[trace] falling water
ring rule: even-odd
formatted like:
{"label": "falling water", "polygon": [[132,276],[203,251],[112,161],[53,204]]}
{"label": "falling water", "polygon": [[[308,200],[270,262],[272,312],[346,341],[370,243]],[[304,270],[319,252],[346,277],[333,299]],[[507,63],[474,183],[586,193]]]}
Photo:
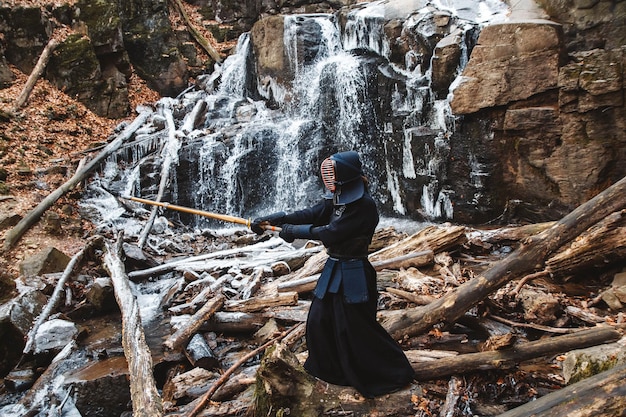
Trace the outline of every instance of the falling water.
{"label": "falling water", "polygon": [[[390,11],[392,3],[380,1],[360,5],[346,15],[342,28],[336,15],[324,14],[285,16],[282,42],[288,64],[282,78],[257,74],[250,33],[240,36],[235,53],[230,56],[209,75],[199,77],[196,88],[171,101],[173,112],[183,118],[200,102],[207,107],[200,126],[184,134],[179,163],[171,180],[167,196],[171,201],[196,208],[248,217],[271,211],[296,209],[319,199],[324,189],[318,175],[319,162],[335,151],[353,149],[361,152],[372,193],[379,203],[383,214],[433,220],[453,219],[454,193],[448,178],[448,163],[452,139],[458,123],[449,108],[451,93],[437,98],[431,89],[434,49],[439,39],[455,31],[460,40],[460,56],[455,75],[459,75],[468,60],[470,48],[476,41],[476,28],[507,8],[498,0],[473,2],[440,0],[427,7],[420,6],[403,18],[403,31],[431,49],[408,48],[399,64],[391,61],[393,50],[385,28],[390,13],[399,13],[402,2]],[[117,166],[117,172],[103,173],[104,188],[149,198],[155,194],[160,160],[155,151],[163,147],[165,140],[152,121],[126,150],[110,161]],[[468,157],[472,172],[467,180],[479,192],[488,173]],[[452,19],[448,33],[435,23],[433,6],[444,12]],[[182,215],[184,223],[205,226],[207,219]],[[413,6],[426,2],[406,0]]]}

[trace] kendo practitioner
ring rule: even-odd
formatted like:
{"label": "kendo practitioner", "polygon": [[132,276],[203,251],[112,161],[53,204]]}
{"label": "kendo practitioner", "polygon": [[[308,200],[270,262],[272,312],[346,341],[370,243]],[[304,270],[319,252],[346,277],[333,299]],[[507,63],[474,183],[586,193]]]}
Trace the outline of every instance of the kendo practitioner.
{"label": "kendo practitioner", "polygon": [[414,372],[402,349],[376,320],[378,293],[376,283],[376,272],[368,260],[368,248],[379,220],[377,207],[369,193],[358,153],[353,150],[334,154],[321,163],[321,176],[327,191],[322,200],[311,207],[291,213],[280,212],[254,219],[250,227],[258,234],[264,233],[262,226],[268,224],[281,227],[280,237],[290,243],[297,239],[313,239],[323,242],[329,256],[313,293],[314,297],[309,310],[306,327],[306,339],[309,355],[303,367],[312,375],[324,381],[338,385],[355,387],[365,398],[371,398],[397,390],[409,384],[414,378]]}

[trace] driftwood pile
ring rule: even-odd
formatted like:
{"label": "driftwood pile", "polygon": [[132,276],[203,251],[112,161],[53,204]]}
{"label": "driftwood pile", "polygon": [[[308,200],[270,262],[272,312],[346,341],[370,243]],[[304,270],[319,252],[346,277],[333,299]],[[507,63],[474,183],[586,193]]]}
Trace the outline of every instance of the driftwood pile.
{"label": "driftwood pile", "polygon": [[[626,179],[622,180],[557,222],[482,231],[449,224],[429,226],[407,237],[391,228],[378,230],[372,243],[370,260],[378,272],[381,323],[403,346],[417,374],[416,383],[388,396],[367,401],[351,388],[332,386],[309,376],[300,365],[307,354],[303,329],[312,292],[327,255],[318,242],[302,242],[297,249],[275,236],[244,233],[229,248],[161,261],[154,258],[150,268],[136,268],[129,258],[139,253],[150,256],[150,248],[138,250],[136,236],[95,236],[87,245],[101,247],[103,266],[110,276],[121,315],[123,352],[128,364],[133,415],[212,415],[308,415],[463,415],[461,403],[478,403],[464,379],[477,374],[489,385],[488,372],[513,372],[521,363],[540,358],[551,367],[555,356],[576,349],[612,342],[621,338],[619,319],[607,312],[604,292],[587,289],[587,297],[569,298],[563,288],[583,273],[606,272],[618,274],[626,254]],[[156,281],[164,277],[172,279],[171,287],[159,305],[161,317],[171,328],[157,346],[149,346],[132,282]],[[581,388],[601,396],[604,409],[623,409],[623,368],[618,367]],[[553,392],[541,405],[545,413],[574,406],[581,415],[594,415],[599,411],[585,399],[572,399],[571,391],[554,389],[564,385],[561,377],[552,375]],[[26,341],[25,354],[30,353],[34,334],[55,308],[61,288],[66,285],[86,251],[82,251],[73,258]],[[23,400],[27,410],[42,410],[41,396],[31,393]],[[515,405],[526,403],[547,392],[530,391],[518,397]],[[168,366],[165,378],[157,383],[154,376],[155,361]],[[536,409],[528,405],[509,411],[507,415],[534,415]],[[512,407],[500,404],[482,415],[497,415]],[[233,342],[229,344],[217,344],[216,337]],[[604,382],[611,388],[599,393]],[[38,382],[32,390],[46,385]]]}

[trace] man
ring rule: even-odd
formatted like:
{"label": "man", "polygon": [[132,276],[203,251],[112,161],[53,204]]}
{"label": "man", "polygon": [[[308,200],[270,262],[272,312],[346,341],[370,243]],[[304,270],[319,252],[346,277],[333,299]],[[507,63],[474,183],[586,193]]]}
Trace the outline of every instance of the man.
{"label": "man", "polygon": [[290,243],[299,238],[320,240],[325,246],[329,256],[313,293],[314,297],[308,314],[306,339],[309,354],[304,366],[309,373],[331,384],[353,386],[365,397],[370,398],[394,391],[405,386],[413,380],[414,372],[401,348],[376,320],[377,301],[376,272],[368,260],[368,248],[379,220],[378,209],[367,188],[367,180],[363,175],[362,166],[358,153],[353,150],[334,154],[321,163],[321,176],[327,191],[322,200],[311,207],[291,213],[280,212],[255,219],[251,225],[252,231],[263,234],[263,226],[268,224],[281,227],[280,237]]}

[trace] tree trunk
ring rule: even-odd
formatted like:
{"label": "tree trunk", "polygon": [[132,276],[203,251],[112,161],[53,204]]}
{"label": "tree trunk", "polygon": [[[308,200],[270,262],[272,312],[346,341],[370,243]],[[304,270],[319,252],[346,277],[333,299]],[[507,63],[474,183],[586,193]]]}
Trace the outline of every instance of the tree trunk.
{"label": "tree trunk", "polygon": [[50,57],[52,53],[59,43],[59,41],[52,36],[44,48],[36,64],[16,101],[14,108],[14,111],[19,110],[27,101],[37,81],[41,76],[47,65]]}
{"label": "tree trunk", "polygon": [[[423,250],[425,251],[413,252],[393,258],[376,261],[372,265],[376,271],[380,271],[384,269],[396,269],[421,266],[433,263],[434,255],[432,250]],[[303,293],[312,291],[315,287],[320,275],[318,272],[317,274],[301,278],[282,282],[277,285],[278,292],[285,292],[294,291],[298,293]]]}
{"label": "tree trunk", "polygon": [[415,252],[430,250],[435,253],[445,250],[450,247],[456,246],[466,241],[466,228],[461,226],[440,227],[430,226],[411,236],[383,249],[371,254],[368,259],[374,264],[380,261],[396,258]]}
{"label": "tree trunk", "polygon": [[463,373],[496,369],[509,369],[521,362],[534,358],[566,352],[575,349],[579,349],[619,340],[621,336],[620,332],[610,327],[598,327],[590,329],[520,344],[508,349],[502,350],[473,353],[441,358],[435,361],[427,361],[413,362],[412,366],[416,373],[416,380],[430,380]]}
{"label": "tree trunk", "polygon": [[563,277],[587,268],[626,258],[626,209],[611,214],[583,233],[573,242],[546,261],[547,270],[554,276]]}
{"label": "tree trunk", "polygon": [[173,334],[164,342],[164,346],[170,350],[174,350],[178,349],[190,339],[205,322],[223,306],[225,299],[224,295],[220,293],[208,302],[201,308],[190,318],[188,323]]}
{"label": "tree trunk", "polygon": [[245,355],[230,367],[210,388],[191,411],[185,416],[190,417],[194,417],[203,409],[205,404],[210,400],[212,396],[228,379],[235,371],[251,358],[263,352],[270,346],[279,342],[283,338],[288,335],[289,332],[285,332],[280,335],[272,339]]}
{"label": "tree trunk", "polygon": [[162,401],[158,392],[152,371],[152,360],[151,353],[146,343],[140,316],[139,307],[130,287],[121,258],[122,233],[120,233],[116,246],[108,244],[105,256],[105,265],[111,276],[114,288],[115,296],[121,311],[122,319],[122,344],[129,369],[131,398],[133,406],[133,416],[157,417],[163,415]]}
{"label": "tree trunk", "polygon": [[297,358],[284,344],[280,343],[266,354],[257,373],[257,393],[254,413],[255,417],[274,415],[281,415],[289,410],[290,415],[302,417],[315,417],[328,415],[372,416],[376,409],[376,415],[391,417],[415,415],[414,405],[411,400],[414,386],[409,385],[404,389],[373,399],[365,399],[353,388],[329,384],[308,374],[300,364]]}
{"label": "tree trunk", "polygon": [[270,307],[287,306],[293,306],[297,304],[298,300],[298,292],[284,292],[274,296],[262,297],[255,297],[245,300],[229,300],[224,305],[224,311],[233,311],[247,313],[260,311]]}
{"label": "tree trunk", "polygon": [[453,323],[474,305],[483,300],[490,294],[511,280],[521,277],[533,271],[542,269],[545,261],[563,245],[612,213],[623,209],[626,204],[626,177],[579,207],[549,228],[530,238],[506,258],[498,262],[482,274],[463,284],[427,306],[404,310],[386,316],[383,325],[397,341],[407,335],[411,336],[420,334],[436,324],[443,322]]}
{"label": "tree trunk", "polygon": [[50,194],[30,212],[14,227],[6,233],[3,251],[9,251],[19,239],[41,216],[44,212],[58,200],[61,196],[70,191],[90,174],[92,170],[99,166],[102,161],[119,148],[138,128],[142,126],[150,113],[147,111],[141,113],[116,139],[111,142],[93,159],[87,163],[84,167],[80,164],[75,174],[65,183]]}
{"label": "tree trunk", "polygon": [[498,417],[550,417],[573,416],[579,417],[614,416],[623,416],[626,409],[626,365],[621,365],[615,368],[608,370],[546,395],[538,399],[503,413]]}
{"label": "tree trunk", "polygon": [[206,38],[202,36],[200,32],[195,28],[184,9],[184,8],[180,0],[170,0],[175,7],[181,15],[184,21],[193,37],[200,45],[209,55],[213,59],[217,62],[221,64],[221,58],[219,54],[210,44]]}
{"label": "tree trunk", "polygon": [[220,366],[219,358],[215,354],[201,334],[195,334],[190,341],[185,349],[185,355],[193,367],[200,367],[209,370],[214,369]]}

